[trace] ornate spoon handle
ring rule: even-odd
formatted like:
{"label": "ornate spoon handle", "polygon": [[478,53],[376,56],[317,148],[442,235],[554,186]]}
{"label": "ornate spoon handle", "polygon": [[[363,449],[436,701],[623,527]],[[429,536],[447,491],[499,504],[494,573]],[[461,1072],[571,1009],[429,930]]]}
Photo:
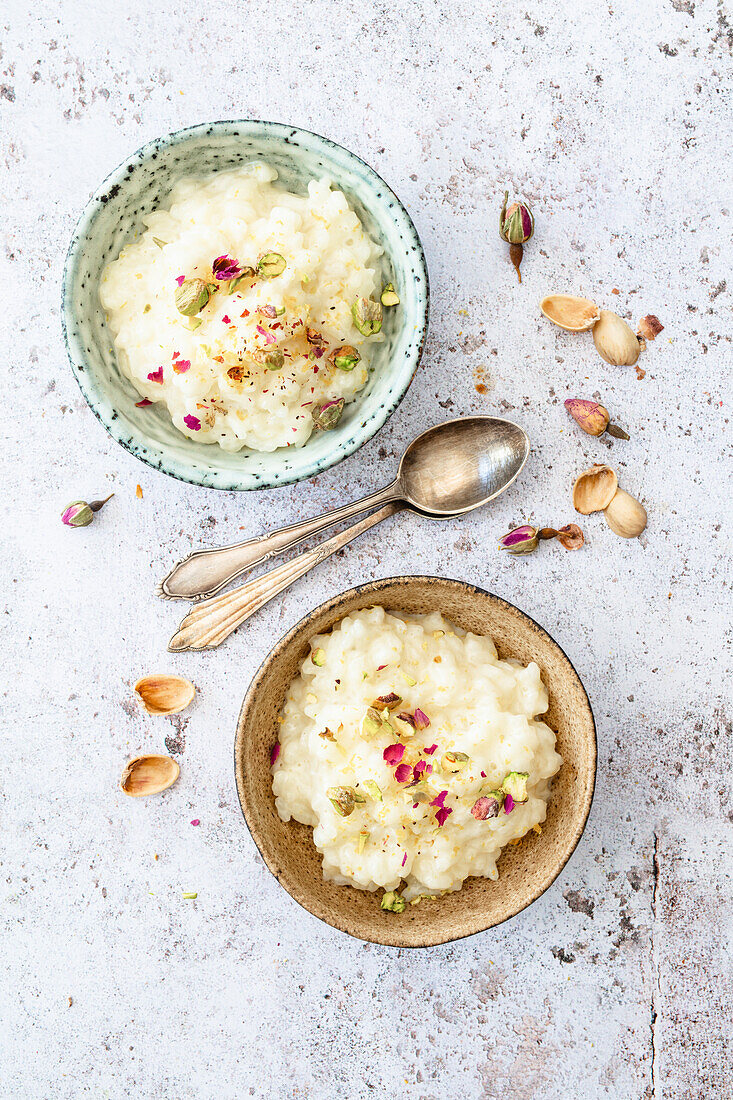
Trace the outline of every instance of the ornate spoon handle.
{"label": "ornate spoon handle", "polygon": [[197,602],[181,623],[177,632],[170,640],[168,650],[174,652],[192,649],[214,648],[222,643],[233,631],[266,603],[313,567],[383,520],[406,507],[402,502],[396,501],[390,503],[319,545],[228,593]]}
{"label": "ornate spoon handle", "polygon": [[204,596],[212,596],[229,582],[276,553],[291,549],[305,539],[338,522],[394,499],[397,489],[393,484],[366,497],[323,514],[237,544],[208,550],[195,551],[175,566],[158,587],[158,596],[169,599],[192,599]]}

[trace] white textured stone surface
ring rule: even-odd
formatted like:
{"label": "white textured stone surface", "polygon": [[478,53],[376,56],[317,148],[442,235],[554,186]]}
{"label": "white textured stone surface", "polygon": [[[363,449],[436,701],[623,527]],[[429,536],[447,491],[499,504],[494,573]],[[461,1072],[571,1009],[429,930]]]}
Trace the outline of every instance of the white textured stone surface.
{"label": "white textured stone surface", "polygon": [[[723,546],[730,504],[730,160],[730,27],[721,4],[705,0],[495,2],[296,3],[50,2],[27,16],[23,3],[5,8],[0,67],[0,145],[3,163],[0,346],[5,371],[3,700],[0,1096],[17,1098],[404,1097],[414,1098],[723,1097],[731,1094],[731,831],[729,685],[730,547]],[[385,176],[412,212],[426,247],[433,290],[431,333],[418,377],[402,406],[370,446],[315,482],[246,498],[198,490],[152,472],[111,442],[86,406],[66,364],[59,324],[59,282],[68,238],[89,193],[126,154],[161,132],[219,117],[266,117],[312,128],[353,149]],[[519,604],[548,628],[575,661],[596,709],[600,747],[597,795],[585,837],[557,883],[530,909],[502,928],[441,949],[402,953],[354,942],[301,911],[266,871],[241,819],[233,781],[232,744],[236,712],[251,675],[273,640],[314,604],[357,581],[404,571],[431,572],[472,580]],[[170,657],[164,648],[183,608],[155,600],[152,585],[187,550],[286,522],[380,485],[392,475],[402,446],[423,426],[470,411],[507,413],[529,430],[534,452],[520,484],[488,510],[454,525],[435,527],[404,514],[301,582],[216,653]],[[498,560],[494,540],[514,521],[572,521],[568,490],[577,471],[595,458],[609,459],[650,510],[649,528],[639,541],[618,541],[597,515],[584,522],[588,545],[576,555],[548,545],[528,560]],[[565,336],[539,318],[536,301],[550,290],[577,290],[631,317],[657,312],[667,328],[643,359],[647,377],[603,364],[588,338]],[[191,712],[174,720],[148,718],[134,705],[130,685],[144,672],[169,668],[193,677],[201,692]],[[132,802],[115,789],[126,756],[167,746],[182,763],[181,781],[161,799]],[[538,222],[519,287],[495,229],[504,185],[532,199]],[[562,398],[597,393],[633,435],[630,443],[593,441],[567,421]],[[68,499],[116,494],[92,528],[71,532],[58,519]]]}

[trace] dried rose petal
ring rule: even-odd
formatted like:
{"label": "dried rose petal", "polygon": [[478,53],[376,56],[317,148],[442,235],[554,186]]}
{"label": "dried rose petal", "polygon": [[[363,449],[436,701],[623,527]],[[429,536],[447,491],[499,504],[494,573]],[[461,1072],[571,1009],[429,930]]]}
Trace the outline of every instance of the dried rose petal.
{"label": "dried rose petal", "polygon": [[179,287],[182,286],[182,285],[185,280],[185,275],[181,275],[176,278],[176,282]]}
{"label": "dried rose petal", "polygon": [[186,372],[190,369],[191,363],[189,360],[178,360],[173,363],[173,367],[174,373],[180,374]]}
{"label": "dried rose petal", "polygon": [[273,766],[280,754],[281,746],[278,740],[272,747],[270,755],[270,762]]}
{"label": "dried rose petal", "polygon": [[389,766],[394,766],[400,763],[404,755],[405,747],[403,743],[396,743],[385,748],[383,752],[383,758]]}
{"label": "dried rose petal", "polygon": [[437,743],[434,744],[423,749],[424,753],[428,755],[432,755],[436,751],[438,747]]}
{"label": "dried rose petal", "polygon": [[428,766],[426,761],[420,760],[415,765],[413,769],[413,774],[416,780],[420,780],[419,779],[423,772],[425,772]]}
{"label": "dried rose petal", "polygon": [[225,314],[222,318],[222,323],[229,324],[231,324],[231,320],[229,316]]}
{"label": "dried rose petal", "polygon": [[146,407],[154,403],[150,400],[145,398],[140,401],[135,403],[137,407]]}
{"label": "dried rose petal", "polygon": [[401,866],[404,867],[406,863],[407,859],[407,852],[405,852],[403,856],[403,858]]}
{"label": "dried rose petal", "polygon": [[414,715],[416,730],[424,730],[430,726],[430,721],[427,715],[419,708],[415,708]]}
{"label": "dried rose petal", "polygon": [[200,430],[201,426],[201,421],[196,417],[190,414],[188,414],[183,418],[186,425],[190,430],[196,431]]}
{"label": "dried rose petal", "polygon": [[638,328],[640,335],[647,340],[652,341],[663,331],[664,327],[655,315],[647,315],[640,320]]}
{"label": "dried rose petal", "polygon": [[147,376],[148,380],[158,383],[163,384],[163,368],[164,367],[160,366],[157,371],[149,373]]}
{"label": "dried rose petal", "polygon": [[443,789],[430,803],[431,806],[443,807],[445,798],[447,797],[448,791]]}
{"label": "dried rose petal", "polygon": [[192,819],[190,823],[193,826],[199,826],[200,824],[200,819]]}
{"label": "dried rose petal", "polygon": [[443,826],[448,816],[453,812],[451,808],[442,807],[436,811],[435,817],[439,827]]}
{"label": "dried rose petal", "polygon": [[408,782],[412,774],[412,769],[409,764],[403,763],[398,766],[395,771],[395,778],[398,783],[404,783]]}
{"label": "dried rose petal", "polygon": [[257,307],[257,312],[263,316],[273,319],[277,317],[277,311],[275,306],[271,304],[266,304],[266,305]]}
{"label": "dried rose petal", "polygon": [[558,540],[565,549],[572,550],[576,550],[582,547],[584,543],[584,536],[582,530],[575,524],[571,523],[559,529],[556,536]]}
{"label": "dried rose petal", "polygon": [[506,794],[504,805],[504,811],[506,814],[511,813],[515,806],[515,802],[510,794]]}

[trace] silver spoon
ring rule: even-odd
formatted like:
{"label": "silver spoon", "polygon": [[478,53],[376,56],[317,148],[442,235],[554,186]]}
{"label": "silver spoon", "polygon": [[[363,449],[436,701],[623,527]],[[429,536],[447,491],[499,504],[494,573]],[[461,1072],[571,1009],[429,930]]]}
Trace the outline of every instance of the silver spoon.
{"label": "silver spoon", "polygon": [[381,505],[396,501],[398,509],[407,507],[433,518],[458,517],[494,499],[515,480],[529,455],[529,441],[524,431],[509,420],[488,416],[475,416],[448,421],[425,431],[409,445],[401,460],[396,479],[387,487],[352,503],[315,517],[240,543],[211,550],[196,551],[175,566],[159,586],[158,594],[168,599],[191,599],[214,595],[229,582],[275,553],[293,548],[303,540],[340,521]]}

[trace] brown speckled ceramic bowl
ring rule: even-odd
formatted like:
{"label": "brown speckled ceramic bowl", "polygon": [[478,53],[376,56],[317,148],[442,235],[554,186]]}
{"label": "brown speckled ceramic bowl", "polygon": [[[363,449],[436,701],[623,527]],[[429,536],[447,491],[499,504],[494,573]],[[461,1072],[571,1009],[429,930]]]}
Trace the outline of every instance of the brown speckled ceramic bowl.
{"label": "brown speckled ceramic bowl", "polygon": [[[272,650],[251,683],[240,712],[235,745],[235,770],[239,796],[246,823],[269,869],[296,901],[323,921],[360,939],[398,947],[425,947],[458,939],[490,928],[519,913],[541,895],[557,877],[579,841],[589,815],[596,773],[596,743],[594,719],[586,692],[570,661],[552,638],[529,617],[504,600],[466,583],[435,577],[406,576],[375,581],[350,590],[321,605],[299,622]],[[440,612],[462,628],[492,637],[501,657],[538,662],[549,693],[549,709],[544,719],[557,733],[557,749],[565,762],[555,778],[542,835],[529,833],[520,844],[507,846],[499,862],[500,879],[469,878],[460,891],[410,906],[401,915],[380,910],[380,895],[323,881],[321,858],[312,842],[312,829],[294,822],[282,823],[276,811],[271,781],[270,751],[278,736],[278,719],[288,687],[309,649],[309,638],[328,630],[349,613],[376,605],[398,612],[417,613]]]}

